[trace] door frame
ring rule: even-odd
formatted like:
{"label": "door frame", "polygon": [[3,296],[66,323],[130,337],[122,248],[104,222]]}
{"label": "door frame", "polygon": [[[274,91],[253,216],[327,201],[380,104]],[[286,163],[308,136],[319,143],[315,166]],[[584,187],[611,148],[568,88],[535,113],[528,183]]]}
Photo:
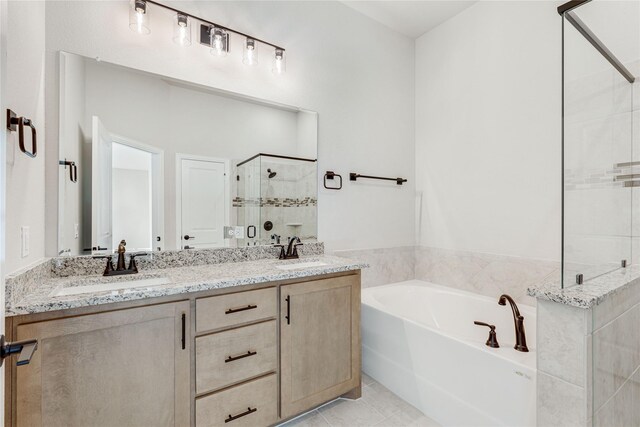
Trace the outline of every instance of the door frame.
{"label": "door frame", "polygon": [[[6,129],[5,117],[2,121],[2,130],[0,130],[0,285],[0,306],[5,308],[5,270],[6,248],[5,240],[6,226],[6,143],[8,131]],[[0,111],[3,113],[7,109],[6,100],[7,43],[8,7],[8,2],[4,1],[0,1]],[[0,425],[4,425],[5,417],[7,411],[5,407],[5,368],[0,369],[0,403]],[[0,313],[0,323],[1,333],[5,333],[5,313],[3,309]],[[7,360],[10,364],[13,360]]]}
{"label": "door frame", "polygon": [[[151,245],[152,251],[156,251],[163,250],[165,245],[164,202],[164,150],[117,134],[111,134],[112,142],[123,145],[143,151],[148,152],[152,155],[152,240]],[[157,241],[157,237],[160,237],[160,241]]]}
{"label": "door frame", "polygon": [[[225,203],[224,210],[224,225],[230,225],[230,213],[231,209],[230,196],[230,159],[180,153],[176,153],[176,189],[175,193],[176,197],[176,228],[176,245],[178,250],[182,250],[182,160],[190,160],[220,163],[224,164],[224,199]],[[230,246],[230,239],[223,239],[225,248]]]}

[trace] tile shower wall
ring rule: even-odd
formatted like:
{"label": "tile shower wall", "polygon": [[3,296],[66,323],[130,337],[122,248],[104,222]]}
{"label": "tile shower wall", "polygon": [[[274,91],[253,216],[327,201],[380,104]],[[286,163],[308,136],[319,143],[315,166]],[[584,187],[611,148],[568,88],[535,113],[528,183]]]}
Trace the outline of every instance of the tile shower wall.
{"label": "tile shower wall", "polygon": [[568,425],[601,427],[640,426],[640,407],[636,404],[640,398],[640,335],[636,333],[640,325],[640,280],[637,280],[591,309],[582,309],[542,300],[538,301],[538,349],[538,425]]}
{"label": "tile shower wall", "polygon": [[491,297],[496,297],[503,293],[511,295],[516,301],[535,306],[536,300],[526,295],[526,287],[558,278],[560,273],[560,264],[556,262],[442,249],[419,246],[406,246],[408,247],[385,248],[366,250],[351,250],[337,251],[333,254],[366,262],[371,266],[362,273],[362,287],[371,287],[408,280],[417,279],[472,292]]}
{"label": "tile shower wall", "polygon": [[535,299],[526,295],[527,287],[559,277],[560,271],[560,262],[537,260],[524,258],[435,248],[420,246],[415,250],[415,278],[441,285],[453,287],[487,296],[496,297],[503,293],[511,295],[516,301],[535,306]]}
{"label": "tile shower wall", "polygon": [[335,251],[334,255],[353,259],[369,264],[369,268],[362,270],[362,287],[364,288],[383,285],[403,281],[415,279],[415,247],[411,246],[360,250],[347,250]]}

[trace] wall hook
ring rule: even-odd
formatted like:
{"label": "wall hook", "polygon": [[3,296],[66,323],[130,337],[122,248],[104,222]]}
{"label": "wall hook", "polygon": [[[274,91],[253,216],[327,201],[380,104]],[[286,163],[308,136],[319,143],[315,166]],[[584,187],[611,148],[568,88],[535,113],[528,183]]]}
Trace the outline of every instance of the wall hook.
{"label": "wall hook", "polygon": [[[11,109],[7,109],[7,129],[12,132],[18,131],[19,137],[19,147],[22,152],[31,158],[35,158],[37,154],[37,132],[32,120],[24,117],[18,117]],[[27,126],[31,128],[31,134],[32,144],[31,151],[29,151],[25,148],[24,139],[24,127]]]}

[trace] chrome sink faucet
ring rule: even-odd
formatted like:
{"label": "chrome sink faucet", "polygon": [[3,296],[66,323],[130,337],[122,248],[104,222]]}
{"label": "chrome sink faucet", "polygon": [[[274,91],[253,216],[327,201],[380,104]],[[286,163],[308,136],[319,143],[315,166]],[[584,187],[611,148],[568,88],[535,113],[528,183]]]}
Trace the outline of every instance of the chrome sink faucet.
{"label": "chrome sink faucet", "polygon": [[520,313],[516,303],[509,295],[504,294],[500,296],[498,303],[500,305],[505,306],[507,301],[508,301],[511,307],[513,314],[515,329],[516,340],[516,344],[514,348],[518,351],[525,352],[529,352],[528,348],[526,344],[526,338],[524,326],[524,317]]}

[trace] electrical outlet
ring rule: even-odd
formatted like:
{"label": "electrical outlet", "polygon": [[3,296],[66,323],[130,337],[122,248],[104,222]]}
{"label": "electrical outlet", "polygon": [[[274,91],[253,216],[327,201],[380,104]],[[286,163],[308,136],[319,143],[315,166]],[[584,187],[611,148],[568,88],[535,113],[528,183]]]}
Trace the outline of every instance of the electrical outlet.
{"label": "electrical outlet", "polygon": [[230,239],[235,237],[235,232],[234,227],[230,226],[224,226],[224,239]]}
{"label": "electrical outlet", "polygon": [[237,226],[235,227],[234,228],[234,232],[235,238],[242,239],[245,237],[244,232],[244,227],[242,226]]}
{"label": "electrical outlet", "polygon": [[77,224],[74,224],[74,238],[77,239],[79,238],[79,224],[75,223]]}
{"label": "electrical outlet", "polygon": [[29,256],[30,250],[30,241],[29,230],[30,230],[28,226],[22,226],[21,229],[21,257],[24,258]]}

